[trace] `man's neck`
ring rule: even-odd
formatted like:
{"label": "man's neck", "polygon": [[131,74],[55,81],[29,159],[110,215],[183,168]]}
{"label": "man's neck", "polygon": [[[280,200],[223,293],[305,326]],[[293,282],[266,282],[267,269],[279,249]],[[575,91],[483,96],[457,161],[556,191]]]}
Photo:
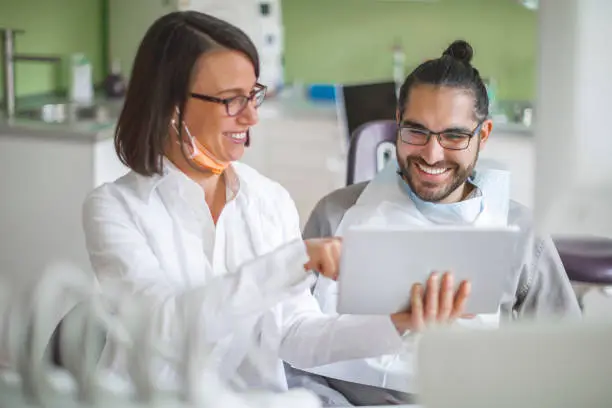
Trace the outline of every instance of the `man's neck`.
{"label": "man's neck", "polygon": [[464,200],[472,193],[475,188],[473,184],[467,181],[465,183],[452,192],[449,196],[442,200],[437,203],[450,204],[459,202]]}

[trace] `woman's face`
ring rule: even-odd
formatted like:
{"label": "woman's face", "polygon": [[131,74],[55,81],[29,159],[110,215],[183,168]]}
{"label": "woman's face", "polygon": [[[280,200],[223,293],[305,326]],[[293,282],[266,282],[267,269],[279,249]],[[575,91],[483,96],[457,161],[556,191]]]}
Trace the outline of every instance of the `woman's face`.
{"label": "woman's face", "polygon": [[[183,117],[184,122],[191,134],[219,160],[227,162],[238,160],[243,156],[249,128],[258,122],[255,99],[250,100],[244,109],[234,116],[229,115],[225,104],[213,102],[189,96],[187,100],[186,107]],[[231,98],[237,96],[249,96],[256,88],[256,77],[252,62],[242,53],[230,50],[218,50],[206,54],[200,57],[194,69],[193,79],[190,92],[208,97],[223,99]],[[231,108],[230,113],[234,114],[236,110]]]}

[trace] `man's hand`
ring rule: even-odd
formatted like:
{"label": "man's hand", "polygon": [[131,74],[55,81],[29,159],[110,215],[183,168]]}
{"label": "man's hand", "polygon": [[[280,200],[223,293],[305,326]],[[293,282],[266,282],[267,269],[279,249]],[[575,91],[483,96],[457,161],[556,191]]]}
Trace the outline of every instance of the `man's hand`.
{"label": "man's hand", "polygon": [[456,292],[454,290],[454,279],[451,273],[445,273],[441,279],[438,274],[434,272],[427,281],[425,291],[420,283],[413,285],[411,291],[410,306],[408,311],[391,315],[391,318],[398,331],[402,334],[407,331],[417,332],[423,330],[427,325],[451,323],[458,318],[462,317],[465,305],[470,293],[470,283],[466,281],[462,281]]}
{"label": "man's hand", "polygon": [[325,276],[330,279],[337,280],[339,273],[339,268],[342,243],[341,238],[337,237],[331,238],[322,238],[305,240],[306,249],[309,257],[309,261],[304,266],[307,271],[313,270]]}

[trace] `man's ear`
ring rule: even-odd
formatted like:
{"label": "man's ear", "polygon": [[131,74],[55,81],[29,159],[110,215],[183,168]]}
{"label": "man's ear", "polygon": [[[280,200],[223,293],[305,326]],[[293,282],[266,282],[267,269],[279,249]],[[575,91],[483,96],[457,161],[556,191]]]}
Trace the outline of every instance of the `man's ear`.
{"label": "man's ear", "polygon": [[480,131],[480,149],[484,148],[487,142],[493,127],[493,123],[491,119],[487,119],[482,123],[479,133]]}
{"label": "man's ear", "polygon": [[401,117],[400,112],[398,107],[396,110],[396,122],[399,123],[400,123]]}

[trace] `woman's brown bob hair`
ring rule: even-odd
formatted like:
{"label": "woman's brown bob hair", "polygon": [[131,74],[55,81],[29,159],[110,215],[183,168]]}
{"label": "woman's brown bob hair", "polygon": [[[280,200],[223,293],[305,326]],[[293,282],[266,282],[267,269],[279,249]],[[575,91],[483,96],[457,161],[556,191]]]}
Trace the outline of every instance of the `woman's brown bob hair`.
{"label": "woman's brown bob hair", "polygon": [[177,106],[180,112],[179,123],[182,122],[182,115],[190,90],[193,69],[200,56],[209,51],[221,48],[238,51],[246,55],[253,64],[256,77],[259,77],[260,69],[259,56],[253,43],[242,30],[222,20],[202,13],[190,11],[168,13],[160,18],[149,28],[140,45],[136,55],[123,108],[120,115],[115,135],[115,149],[122,163],[141,175],[147,176],[162,174],[164,150],[167,143],[169,124]]}

